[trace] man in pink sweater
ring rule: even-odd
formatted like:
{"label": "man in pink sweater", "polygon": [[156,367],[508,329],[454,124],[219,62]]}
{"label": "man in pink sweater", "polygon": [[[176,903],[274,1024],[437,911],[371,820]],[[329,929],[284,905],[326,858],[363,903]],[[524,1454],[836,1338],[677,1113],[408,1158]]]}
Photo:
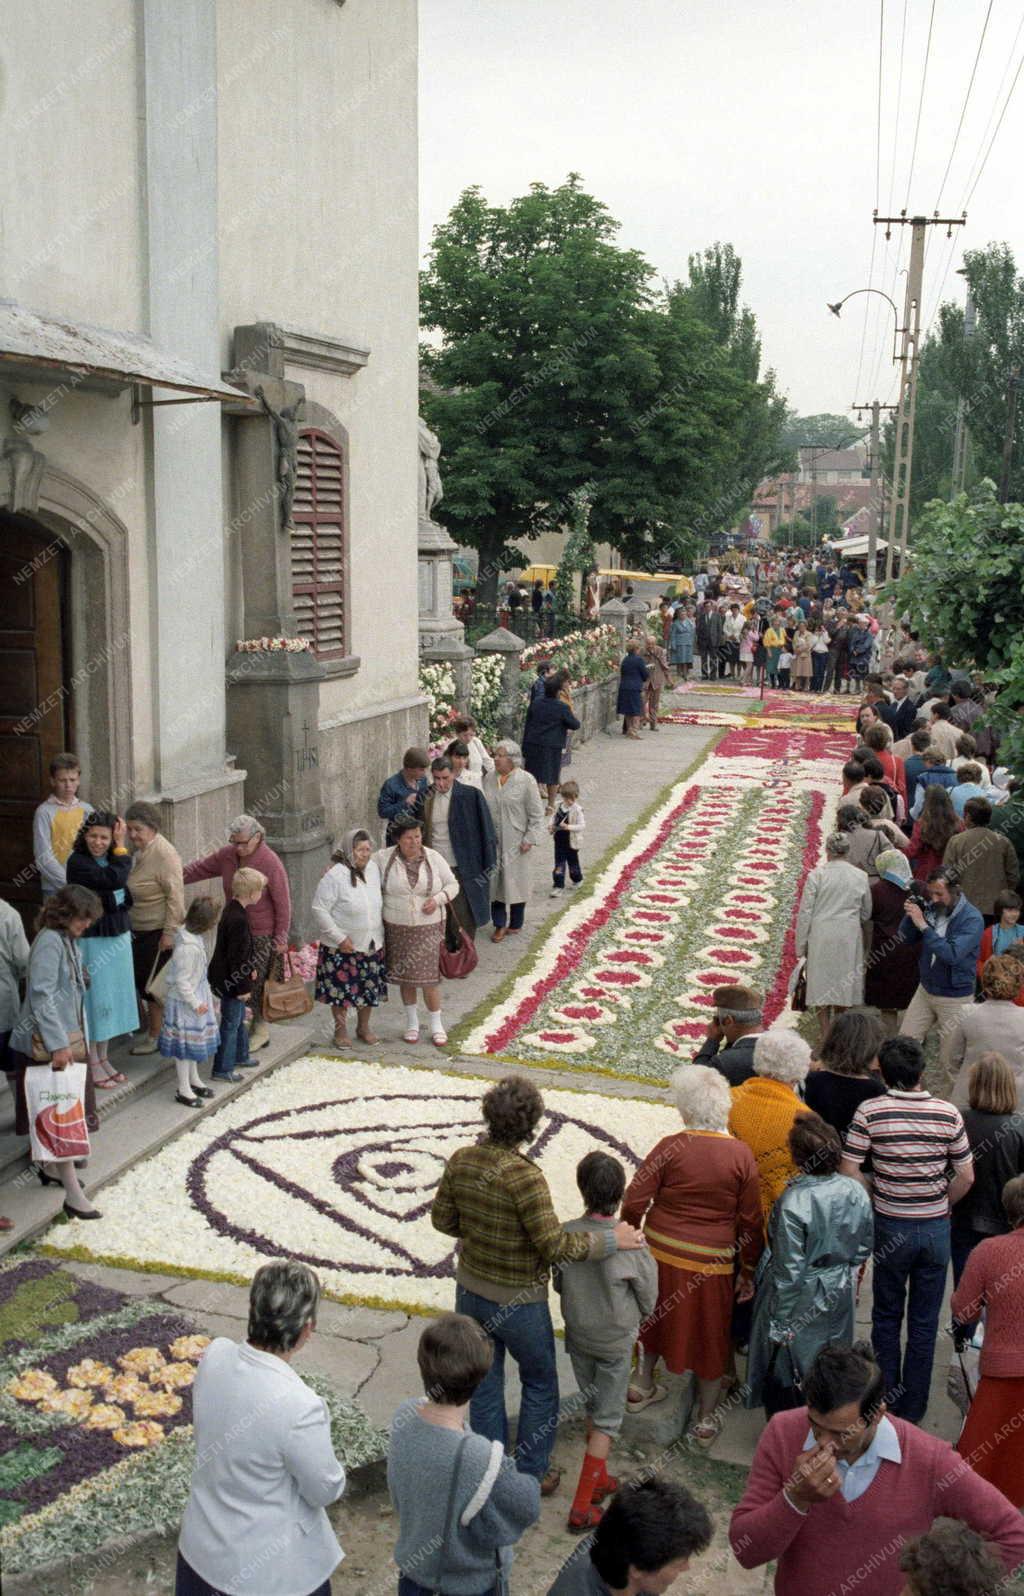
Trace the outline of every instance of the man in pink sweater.
{"label": "man in pink sweater", "polygon": [[184,872],[185,885],[203,880],[220,879],[226,903],[231,901],[233,875],[243,865],[261,872],[268,880],[258,901],[248,905],[246,910],[253,939],[255,977],[251,990],[253,1018],[249,1036],[249,1052],[254,1052],[269,1044],[269,1030],[261,1015],[262,993],[274,953],[287,951],[291,912],[290,888],[285,867],[280,858],[266,843],[264,829],[257,819],[243,813],[231,823],[228,845],[186,866]]}
{"label": "man in pink sweater", "polygon": [[762,1432],[743,1497],[731,1518],[730,1541],[736,1560],[749,1569],[776,1560],[776,1596],[838,1596],[843,1591],[862,1596],[899,1596],[905,1586],[899,1558],[905,1542],[928,1531],[938,1516],[961,1520],[989,1541],[1008,1572],[1024,1563],[1024,1519],[998,1490],[980,1478],[945,1442],[886,1412],[883,1377],[867,1342],[851,1348],[825,1347],[818,1355],[802,1386],[807,1406],[777,1414]]}

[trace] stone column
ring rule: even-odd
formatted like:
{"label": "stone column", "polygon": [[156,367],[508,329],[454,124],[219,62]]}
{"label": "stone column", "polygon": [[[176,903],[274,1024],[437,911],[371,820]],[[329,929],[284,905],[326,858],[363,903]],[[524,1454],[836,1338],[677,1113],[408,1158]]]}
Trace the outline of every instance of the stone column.
{"label": "stone column", "polygon": [[523,712],[520,698],[521,656],[526,646],[526,642],[504,627],[499,627],[478,641],[475,651],[482,655],[498,655],[502,661],[502,686],[496,716],[499,734],[518,741],[521,735]]}
{"label": "stone column", "polygon": [[422,662],[450,666],[455,677],[455,701],[457,709],[469,711],[473,650],[465,643],[464,628],[452,612],[453,584],[453,555],[456,545],[445,529],[421,514],[418,523],[418,570],[419,652]]}
{"label": "stone column", "polygon": [[281,856],[288,875],[292,899],[292,941],[305,942],[312,939],[311,898],[326,865],[329,849],[321,790],[318,719],[320,682],[325,671],[312,652],[236,652],[227,668],[229,732],[235,749],[246,765],[245,808],[266,827],[268,845]]}
{"label": "stone column", "polygon": [[[313,890],[327,864],[330,848],[322,799],[319,745],[319,698],[324,669],[311,651],[234,652],[227,662],[227,744],[246,771],[245,808],[266,826],[268,844],[280,855],[288,873],[292,900],[292,941],[305,942],[312,938],[310,907]],[[267,406],[237,414],[232,426],[232,536],[237,537],[241,557],[244,638],[295,636],[290,533],[282,523],[279,441],[271,413],[293,408],[304,396],[303,386],[285,379],[281,333],[273,324],[263,323],[235,329],[233,380],[254,394],[260,388]]]}

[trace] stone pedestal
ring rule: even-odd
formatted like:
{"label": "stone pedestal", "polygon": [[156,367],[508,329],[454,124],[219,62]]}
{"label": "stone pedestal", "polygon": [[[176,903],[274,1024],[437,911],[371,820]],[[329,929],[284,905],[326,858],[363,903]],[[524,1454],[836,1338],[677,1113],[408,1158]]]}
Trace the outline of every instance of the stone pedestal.
{"label": "stone pedestal", "polygon": [[497,725],[500,736],[519,740],[523,715],[519,692],[521,672],[520,659],[526,645],[525,641],[504,627],[499,627],[478,641],[475,649],[480,655],[494,654],[502,659],[502,686],[496,714]]}
{"label": "stone pedestal", "polygon": [[418,569],[419,653],[422,661],[450,666],[455,677],[455,702],[458,709],[468,711],[471,691],[473,650],[465,642],[463,625],[455,618],[452,610],[453,588],[453,556],[456,546],[443,527],[421,516],[418,523]]}
{"label": "stone pedestal", "polygon": [[313,892],[328,862],[330,846],[322,800],[318,719],[320,683],[326,673],[311,652],[236,653],[229,661],[227,672],[228,748],[244,756],[246,768],[245,809],[266,827],[268,844],[280,855],[288,873],[292,899],[291,941],[306,942],[313,937],[310,909]]}
{"label": "stone pedestal", "polygon": [[626,639],[630,618],[630,611],[628,606],[622,599],[614,598],[605,602],[600,608],[599,614],[602,621],[615,625],[624,644]]}

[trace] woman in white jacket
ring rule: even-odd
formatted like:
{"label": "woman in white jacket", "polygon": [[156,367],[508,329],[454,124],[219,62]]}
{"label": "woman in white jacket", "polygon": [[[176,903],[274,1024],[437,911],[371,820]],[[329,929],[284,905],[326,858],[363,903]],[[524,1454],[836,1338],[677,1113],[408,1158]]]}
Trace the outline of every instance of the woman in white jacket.
{"label": "woman in white jacket", "polygon": [[356,1039],[372,1045],[377,1039],[370,1029],[371,1011],[388,998],[380,868],[372,857],[373,845],[369,832],[360,828],[346,832],[328,870],[318,884],[312,902],[312,916],[319,938],[315,993],[317,1000],[331,1005],[334,1022],[334,1046],[347,1044],[346,1009],[356,1008]]}
{"label": "woman in white jacket", "polygon": [[422,987],[433,1044],[440,1048],[448,1042],[441,1016],[440,959],[444,933],[445,907],[459,895],[459,884],[446,860],[437,851],[423,846],[420,821],[410,816],[394,822],[395,845],[378,851],[373,857],[381,873],[387,971],[388,980],[399,984],[406,1011],[405,1042],[414,1044],[420,1039],[416,989]]}
{"label": "woman in white jacket", "polygon": [[213,1088],[203,1085],[197,1066],[216,1052],[219,1042],[219,1026],[214,1010],[214,1002],[207,975],[207,952],[203,937],[216,923],[219,911],[212,898],[197,897],[189,906],[183,926],[176,934],[172,956],[166,968],[166,995],[158,1047],[160,1055],[174,1061],[177,1077],[176,1101],[187,1107],[198,1108],[203,1100],[214,1096]]}

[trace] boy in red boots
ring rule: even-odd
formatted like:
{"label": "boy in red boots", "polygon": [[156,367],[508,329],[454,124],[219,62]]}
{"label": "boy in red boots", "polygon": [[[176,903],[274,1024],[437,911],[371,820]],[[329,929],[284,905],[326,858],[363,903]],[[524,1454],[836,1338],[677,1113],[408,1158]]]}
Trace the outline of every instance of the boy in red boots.
{"label": "boy in red boots", "polygon": [[[587,1413],[587,1444],[579,1480],[568,1520],[568,1529],[577,1534],[595,1527],[602,1517],[598,1503],[617,1489],[618,1481],[607,1473],[606,1462],[624,1415],[634,1346],[640,1322],[653,1312],[657,1297],[657,1264],[645,1249],[617,1251],[599,1262],[563,1263],[553,1270],[556,1289],[560,1292],[565,1328],[565,1342]],[[567,1231],[597,1231],[615,1226],[625,1187],[625,1172],[619,1160],[595,1150],[581,1159],[575,1175],[586,1210],[583,1217],[564,1226]]]}

